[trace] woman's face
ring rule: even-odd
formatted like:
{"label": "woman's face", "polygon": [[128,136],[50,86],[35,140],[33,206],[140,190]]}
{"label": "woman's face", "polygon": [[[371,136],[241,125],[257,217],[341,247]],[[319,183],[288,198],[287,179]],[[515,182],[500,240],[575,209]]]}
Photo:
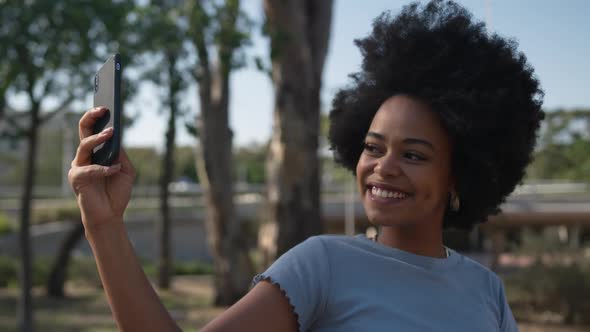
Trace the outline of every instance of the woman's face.
{"label": "woman's face", "polygon": [[381,106],[374,117],[365,139],[365,146],[357,165],[356,171],[358,186],[367,216],[373,224],[381,226],[391,226],[416,225],[420,223],[441,223],[452,187],[451,172],[451,143],[448,135],[435,114],[423,103],[416,99],[401,95],[397,95],[386,100]]}

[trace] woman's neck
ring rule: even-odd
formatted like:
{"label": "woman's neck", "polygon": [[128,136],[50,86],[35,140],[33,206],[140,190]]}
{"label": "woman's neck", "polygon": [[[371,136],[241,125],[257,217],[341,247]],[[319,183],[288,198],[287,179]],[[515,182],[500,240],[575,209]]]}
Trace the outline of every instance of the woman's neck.
{"label": "woman's neck", "polygon": [[436,258],[443,258],[447,257],[442,238],[442,229],[438,228],[433,229],[421,227],[416,227],[416,225],[410,225],[406,226],[381,226],[377,238],[377,242],[383,245],[396,248],[422,256],[428,256]]}

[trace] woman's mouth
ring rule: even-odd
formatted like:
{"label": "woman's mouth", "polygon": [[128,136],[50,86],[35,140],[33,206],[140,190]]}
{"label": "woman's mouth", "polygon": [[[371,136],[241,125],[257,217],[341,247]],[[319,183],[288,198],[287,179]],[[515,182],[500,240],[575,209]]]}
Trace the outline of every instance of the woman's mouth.
{"label": "woman's mouth", "polygon": [[369,185],[367,188],[367,194],[369,198],[373,201],[383,203],[395,203],[403,201],[412,196],[411,194],[397,189],[380,187],[373,185]]}

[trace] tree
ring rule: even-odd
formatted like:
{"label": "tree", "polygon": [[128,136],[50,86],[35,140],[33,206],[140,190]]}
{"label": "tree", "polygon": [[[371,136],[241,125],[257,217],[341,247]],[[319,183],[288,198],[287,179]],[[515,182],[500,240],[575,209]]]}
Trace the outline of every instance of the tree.
{"label": "tree", "polygon": [[177,0],[159,0],[138,9],[138,15],[136,32],[138,49],[145,51],[145,55],[152,67],[145,71],[143,77],[153,81],[164,90],[163,103],[169,112],[165,137],[165,147],[161,162],[162,164],[159,182],[160,208],[160,220],[157,225],[157,231],[159,240],[158,269],[158,286],[165,289],[169,288],[172,262],[170,251],[170,226],[171,222],[170,205],[170,193],[168,185],[173,179],[174,167],[174,157],[177,119],[181,112],[179,105],[180,94],[188,84],[189,78],[184,74],[187,70],[187,62],[181,60],[187,57],[188,51],[185,46],[187,35],[187,27],[183,19],[182,2]]}
{"label": "tree", "polygon": [[[55,1],[33,1],[23,2],[11,0],[4,2],[0,8],[0,20],[2,24],[0,31],[0,71],[2,78],[0,88],[0,117],[10,125],[6,127],[9,135],[25,137],[27,144],[27,152],[21,206],[19,238],[21,251],[21,300],[19,304],[18,322],[20,331],[32,331],[31,272],[31,254],[29,236],[29,225],[32,197],[32,189],[35,182],[36,155],[38,142],[38,129],[47,119],[66,107],[73,99],[85,94],[88,90],[83,88],[91,75],[91,70],[97,61],[97,57],[106,58],[98,49],[109,51],[116,45],[108,44],[106,40],[118,40],[112,31],[116,31],[124,20],[127,5],[125,1],[114,3],[88,2],[82,7],[78,1],[69,0]],[[26,114],[27,125],[23,125],[13,117],[7,117],[8,110],[17,110],[11,114]],[[16,105],[10,101],[10,97],[19,95],[27,99],[27,103]]]}
{"label": "tree", "polygon": [[267,180],[270,221],[278,226],[276,257],[310,236],[321,233],[323,229],[320,210],[320,182],[319,178],[320,162],[318,158],[321,80],[330,32],[332,12],[332,0],[321,1],[309,0],[294,1],[278,0],[265,0],[266,28],[271,40],[272,77],[275,93],[274,119],[273,130],[267,162]]}
{"label": "tree", "polygon": [[64,286],[67,276],[67,268],[69,265],[72,250],[76,247],[84,233],[84,227],[80,216],[78,217],[71,229],[66,235],[60,246],[52,268],[51,268],[47,282],[47,295],[51,297],[60,298],[65,297]]}
{"label": "tree", "polygon": [[590,110],[581,109],[569,110],[558,109],[548,112],[543,130],[541,135],[539,147],[535,154],[534,162],[530,166],[527,173],[529,179],[558,179],[582,181],[590,181],[590,133]]}
{"label": "tree", "polygon": [[253,266],[247,250],[247,243],[240,231],[240,223],[237,219],[233,199],[232,131],[229,126],[229,104],[230,92],[229,83],[231,71],[243,64],[238,50],[248,42],[249,21],[240,10],[239,0],[226,0],[222,6],[216,2],[192,0],[188,2],[189,37],[195,47],[198,60],[194,74],[198,87],[200,114],[193,129],[198,135],[200,143],[197,153],[197,171],[204,193],[206,208],[206,224],[209,246],[214,259],[215,283],[215,305],[230,305],[242,297],[248,291],[253,273]]}

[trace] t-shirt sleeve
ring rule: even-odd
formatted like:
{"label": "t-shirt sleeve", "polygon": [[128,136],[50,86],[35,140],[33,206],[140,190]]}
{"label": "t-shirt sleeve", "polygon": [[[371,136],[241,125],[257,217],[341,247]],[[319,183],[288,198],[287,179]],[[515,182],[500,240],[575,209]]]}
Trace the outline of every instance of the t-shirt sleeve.
{"label": "t-shirt sleeve", "polygon": [[311,237],[288,251],[280,257],[264,272],[254,277],[253,283],[254,285],[263,280],[267,280],[279,287],[289,301],[296,315],[299,326],[299,331],[307,331],[318,318],[325,308],[328,290],[329,276],[330,271],[327,253],[321,237]]}
{"label": "t-shirt sleeve", "polygon": [[519,332],[518,327],[514,317],[507,301],[503,284],[501,280],[499,280],[499,301],[501,313],[500,332]]}

